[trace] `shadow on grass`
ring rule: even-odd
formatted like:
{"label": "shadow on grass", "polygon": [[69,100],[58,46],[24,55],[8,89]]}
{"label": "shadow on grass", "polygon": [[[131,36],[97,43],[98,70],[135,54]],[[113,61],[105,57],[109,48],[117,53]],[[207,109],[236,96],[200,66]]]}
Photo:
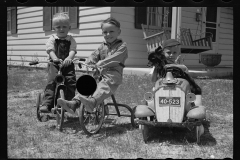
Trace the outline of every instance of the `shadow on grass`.
{"label": "shadow on grass", "polygon": [[109,125],[104,124],[99,132],[99,134],[103,135],[105,136],[101,136],[101,138],[96,139],[99,141],[101,141],[110,137],[114,137],[115,135],[119,135],[127,133],[127,131],[133,130],[134,129],[131,124],[132,123],[125,123],[121,124],[115,124]]}
{"label": "shadow on grass", "polygon": [[[170,144],[179,145],[187,145],[190,143],[196,143],[197,139],[196,138],[196,134],[195,129],[194,129],[190,131],[186,128],[178,128],[160,127],[153,127],[149,128],[149,130],[150,135],[148,141],[149,144],[152,141],[160,143],[167,142]],[[212,146],[216,145],[216,140],[209,131],[210,124],[208,123],[210,122],[205,121],[203,124],[205,130],[203,135],[201,136],[199,145],[208,146]]]}

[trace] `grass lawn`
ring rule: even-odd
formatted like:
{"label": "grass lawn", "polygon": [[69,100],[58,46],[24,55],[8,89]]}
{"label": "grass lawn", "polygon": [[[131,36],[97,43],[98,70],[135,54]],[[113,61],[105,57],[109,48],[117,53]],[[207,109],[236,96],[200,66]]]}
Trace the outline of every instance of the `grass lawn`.
{"label": "grass lawn", "polygon": [[[8,96],[7,117],[8,125],[7,129],[8,139],[8,158],[135,158],[155,158],[172,158],[183,159],[204,158],[202,159],[215,158],[219,159],[226,158],[233,158],[233,79],[194,79],[199,84],[203,91],[203,105],[206,106],[210,121],[204,124],[205,132],[201,137],[201,144],[196,144],[195,134],[186,129],[177,129],[171,130],[167,128],[153,128],[150,130],[152,134],[150,142],[146,145],[143,141],[142,134],[139,129],[131,127],[129,118],[120,117],[116,117],[116,124],[105,124],[98,134],[90,137],[84,134],[79,125],[78,120],[68,118],[64,124],[63,132],[59,132],[55,127],[55,120],[51,120],[46,122],[38,122],[36,115],[36,108],[34,106],[36,102],[36,94],[43,91],[45,87],[47,79],[47,74],[45,70],[31,70],[15,68],[8,68]],[[123,83],[118,89],[115,95],[117,102],[129,105],[131,107],[141,103],[144,93],[151,90],[153,86],[148,75],[143,76],[129,75],[124,75]]]}

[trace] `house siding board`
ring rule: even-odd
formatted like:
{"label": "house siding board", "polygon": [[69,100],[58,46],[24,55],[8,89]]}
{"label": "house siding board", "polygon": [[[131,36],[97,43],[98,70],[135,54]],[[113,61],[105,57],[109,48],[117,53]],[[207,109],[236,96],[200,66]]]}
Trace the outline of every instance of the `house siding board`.
{"label": "house siding board", "polygon": [[22,7],[24,8],[18,7],[18,13],[19,15],[27,13],[30,13],[30,15],[34,12],[38,11],[42,11],[43,9],[43,7]]}
{"label": "house siding board", "polygon": [[110,7],[103,7],[89,8],[85,9],[87,8],[81,9],[81,8],[80,6],[79,12],[81,12],[79,15],[80,19],[82,17],[86,17],[84,16],[88,17],[90,15],[97,15],[101,14],[110,13],[111,9]]}
{"label": "house siding board", "polygon": [[220,65],[233,66],[233,11],[231,8],[221,7],[220,21],[219,38],[219,46],[218,53],[221,54],[222,54],[222,60],[220,64]]}
{"label": "house siding board", "polygon": [[41,16],[43,15],[43,10],[42,9],[40,10],[33,10],[35,11],[28,13],[30,12],[20,14],[19,12],[18,16],[19,21],[20,19],[29,18]]}
{"label": "house siding board", "polygon": [[[103,20],[108,18],[109,16],[110,18],[110,13],[101,13],[103,14],[92,15],[81,17],[79,17],[79,22],[81,26],[81,23],[98,22],[99,22],[99,26],[100,28],[100,24]],[[80,13],[81,15],[81,10]]]}
{"label": "house siding board", "polygon": [[43,26],[43,22],[34,22],[36,23],[32,23],[22,24],[18,25],[18,29],[28,29],[35,28],[39,28]]}
{"label": "house siding board", "polygon": [[147,49],[145,40],[143,40],[143,34],[141,29],[135,29],[134,20],[135,22],[135,13],[134,11],[135,7],[123,7],[125,8],[119,7],[112,7],[111,14],[113,17],[120,21],[121,25],[121,34],[120,38],[121,38],[127,43],[128,51],[128,58],[125,63],[126,66],[135,66],[147,67],[148,60],[147,59]]}

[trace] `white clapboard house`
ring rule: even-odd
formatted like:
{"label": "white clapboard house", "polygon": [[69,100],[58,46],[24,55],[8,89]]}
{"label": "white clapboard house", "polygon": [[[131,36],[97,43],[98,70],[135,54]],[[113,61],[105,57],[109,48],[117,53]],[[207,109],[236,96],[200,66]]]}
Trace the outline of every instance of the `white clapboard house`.
{"label": "white clapboard house", "polygon": [[[45,43],[49,36],[55,32],[52,29],[52,21],[53,14],[61,11],[69,13],[72,28],[69,34],[73,35],[77,43],[77,57],[88,57],[99,45],[103,40],[102,34],[100,26],[101,21],[111,16],[120,21],[121,25],[121,38],[128,43],[129,58],[126,61],[126,67],[147,67],[147,47],[142,28],[142,24],[160,27],[168,28],[170,32],[171,38],[176,38],[179,34],[179,28],[189,28],[192,34],[193,39],[201,38],[207,36],[208,34],[212,35],[212,49],[204,52],[207,53],[222,54],[222,58],[221,62],[218,66],[229,67],[233,67],[233,7],[79,7],[36,7],[8,7],[7,30],[7,65],[23,65],[27,66],[30,61],[38,59],[38,60],[47,61],[47,54],[45,50]],[[200,60],[200,53],[195,54],[190,52],[188,53],[182,53],[185,57],[183,63],[189,67],[204,67]]]}

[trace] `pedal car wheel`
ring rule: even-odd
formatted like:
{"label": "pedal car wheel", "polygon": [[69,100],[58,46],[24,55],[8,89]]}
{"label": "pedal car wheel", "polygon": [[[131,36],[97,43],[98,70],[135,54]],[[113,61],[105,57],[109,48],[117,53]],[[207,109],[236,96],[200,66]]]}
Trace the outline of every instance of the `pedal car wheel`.
{"label": "pedal car wheel", "polygon": [[[62,128],[64,120],[64,111],[63,107],[59,108],[58,107],[57,105],[56,108],[57,106],[56,111],[56,115],[57,129],[60,129],[58,130],[62,131]],[[60,94],[60,98],[65,99],[64,92],[61,88],[59,92]]]}
{"label": "pedal car wheel", "polygon": [[201,136],[204,132],[204,128],[202,124],[200,126],[196,126],[196,135],[197,143],[201,142],[200,141],[200,138]]}
{"label": "pedal car wheel", "polygon": [[149,127],[146,125],[142,125],[142,133],[144,142],[147,143],[149,136]]}
{"label": "pedal car wheel", "polygon": [[[147,143],[149,136],[149,126],[145,125],[141,125],[141,127],[140,127],[142,131],[143,139],[145,143]],[[147,120],[147,117],[145,117],[141,119],[146,120]]]}
{"label": "pedal car wheel", "polygon": [[88,135],[92,135],[98,133],[104,121],[105,113],[104,107],[104,103],[102,103],[96,107],[92,113],[88,112],[83,104],[80,105],[79,113],[79,117],[80,125],[83,131]]}

